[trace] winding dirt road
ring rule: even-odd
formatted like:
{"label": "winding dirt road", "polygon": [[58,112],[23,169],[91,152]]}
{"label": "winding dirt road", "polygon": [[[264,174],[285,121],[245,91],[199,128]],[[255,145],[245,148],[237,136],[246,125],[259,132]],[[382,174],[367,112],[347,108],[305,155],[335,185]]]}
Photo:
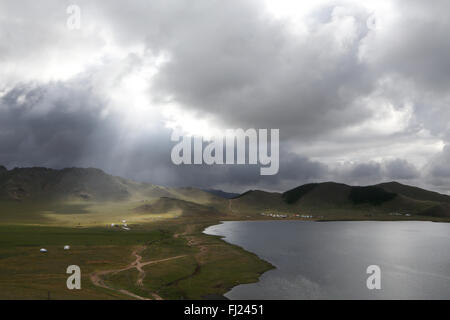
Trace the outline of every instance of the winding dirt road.
{"label": "winding dirt road", "polygon": [[[104,270],[96,272],[90,274],[90,278],[93,284],[99,287],[119,292],[123,294],[127,295],[136,299],[145,300],[153,300],[148,298],[140,296],[126,290],[122,289],[116,289],[109,286],[105,283],[102,277],[108,274],[114,274],[135,268],[137,269],[139,273],[137,281],[137,285],[142,287],[145,276],[145,272],[142,268],[145,266],[171,260],[172,260],[187,256],[185,255],[181,255],[162,259],[149,261],[145,262],[141,262],[142,257],[139,253],[143,251],[147,247],[141,246],[132,251],[132,255],[136,257],[135,261],[123,268],[118,269]],[[156,300],[163,300],[160,296],[152,292],[151,295]]]}

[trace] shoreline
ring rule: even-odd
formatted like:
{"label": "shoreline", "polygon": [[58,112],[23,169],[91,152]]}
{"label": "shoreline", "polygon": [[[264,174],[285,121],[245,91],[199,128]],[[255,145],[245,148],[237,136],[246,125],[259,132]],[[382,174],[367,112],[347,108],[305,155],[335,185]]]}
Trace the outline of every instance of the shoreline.
{"label": "shoreline", "polygon": [[257,281],[244,283],[239,283],[231,287],[227,292],[222,295],[223,298],[230,300],[233,300],[225,295],[230,292],[236,287],[241,285],[252,284],[260,282],[261,276],[269,271],[274,270],[279,268],[270,261],[266,260],[256,253],[245,248],[237,244],[231,243],[226,240],[227,235],[211,234],[205,232],[209,228],[222,225],[228,222],[285,222],[287,223],[292,221],[313,223],[314,222],[418,222],[445,223],[449,223],[450,221],[441,221],[419,220],[413,220],[415,219],[407,220],[373,220],[358,220],[354,219],[350,220],[311,220],[289,219],[264,219],[246,220],[221,220],[217,222],[219,223],[209,225],[205,227],[202,233],[209,236],[217,237],[227,244],[233,246],[237,247],[255,256],[260,260],[272,266],[273,267],[259,274]]}
{"label": "shoreline", "polygon": [[241,285],[256,283],[260,282],[261,276],[267,272],[273,270],[278,269],[273,263],[264,259],[257,254],[244,248],[241,246],[232,243],[225,240],[226,236],[219,235],[209,234],[205,232],[208,228],[216,226],[220,226],[226,222],[243,222],[272,221],[270,220],[224,220],[226,221],[221,220],[219,223],[213,224],[205,227],[201,234],[218,238],[222,241],[228,245],[236,247],[248,253],[253,255],[263,262],[271,266],[271,267],[266,270],[262,272],[258,273],[258,277],[257,281],[251,282],[245,282],[239,283],[229,288],[225,293],[221,295],[224,299],[231,300],[231,299],[225,296],[228,293],[234,288]]}

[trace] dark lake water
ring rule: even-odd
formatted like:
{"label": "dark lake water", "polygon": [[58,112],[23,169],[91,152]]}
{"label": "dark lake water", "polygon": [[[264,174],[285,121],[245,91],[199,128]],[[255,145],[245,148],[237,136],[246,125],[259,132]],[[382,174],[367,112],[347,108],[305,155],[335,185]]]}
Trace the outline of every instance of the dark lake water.
{"label": "dark lake water", "polygon": [[[235,286],[226,296],[231,299],[450,299],[450,224],[425,222],[312,222],[290,221],[248,221],[246,222],[228,222],[207,228],[204,233],[224,236],[227,242],[240,246],[273,264],[276,268],[263,274],[258,283]],[[369,265],[378,265],[381,270],[381,290],[368,290],[366,283],[369,276],[366,272]]]}

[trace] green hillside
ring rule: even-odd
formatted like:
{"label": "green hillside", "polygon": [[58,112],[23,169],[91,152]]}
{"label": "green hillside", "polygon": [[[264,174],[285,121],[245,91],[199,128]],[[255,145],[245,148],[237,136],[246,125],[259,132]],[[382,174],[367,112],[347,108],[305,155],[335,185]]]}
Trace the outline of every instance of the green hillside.
{"label": "green hillside", "polygon": [[397,182],[391,182],[387,183],[383,183],[376,186],[383,188],[386,191],[398,194],[408,197],[412,199],[427,201],[432,201],[439,202],[450,203],[450,196],[446,195],[440,194],[436,192],[425,190],[417,187],[405,185],[401,184]]}
{"label": "green hillside", "polygon": [[231,200],[233,208],[239,210],[241,215],[258,212],[271,211],[275,213],[298,214],[310,214],[323,219],[358,219],[379,218],[398,219],[402,217],[411,217],[421,219],[450,218],[449,196],[444,195],[418,188],[394,183],[389,183],[372,186],[350,186],[343,184],[331,182],[306,184],[287,191],[283,193],[268,193],[261,191],[250,191],[243,194],[238,198]]}
{"label": "green hillside", "polygon": [[233,199],[230,199],[230,210],[233,215],[238,215],[259,214],[262,212],[271,210],[275,209],[282,210],[287,210],[290,208],[288,204],[284,202],[280,193],[275,193],[258,190],[251,190]]}
{"label": "green hillside", "polygon": [[[171,218],[182,215],[193,215],[210,213],[213,217],[221,214],[227,209],[227,200],[196,188],[169,188],[145,183],[141,183],[119,177],[109,175],[101,170],[92,168],[70,168],[59,170],[38,167],[26,168],[17,168],[10,170],[0,166],[0,223],[40,223],[62,225],[91,225],[106,224],[126,219],[132,222],[139,222],[157,219]],[[158,200],[165,203],[167,210],[135,210],[143,205],[147,205]]]}
{"label": "green hillside", "polygon": [[366,187],[352,187],[349,198],[354,204],[368,204],[376,206],[382,205],[382,204],[390,201],[396,198],[398,194],[394,193],[388,192],[381,188],[372,186],[368,186]]}
{"label": "green hillside", "polygon": [[306,184],[285,192],[282,196],[286,203],[291,204],[296,202],[302,198],[303,196],[307,194],[319,185],[320,184],[314,183],[312,184]]}
{"label": "green hillside", "polygon": [[148,222],[157,220],[184,217],[219,217],[230,219],[259,219],[267,213],[290,215],[312,215],[318,219],[396,219],[401,216],[423,219],[450,219],[450,196],[394,182],[362,187],[330,182],[306,184],[282,193],[251,190],[231,199],[224,198],[213,193],[194,188],[169,188],[146,183],[141,183],[119,177],[109,175],[99,169],[89,168],[70,168],[59,170],[36,167],[30,168],[17,168],[10,170],[0,166],[0,223],[21,223],[87,226],[110,224],[124,219],[132,223]]}

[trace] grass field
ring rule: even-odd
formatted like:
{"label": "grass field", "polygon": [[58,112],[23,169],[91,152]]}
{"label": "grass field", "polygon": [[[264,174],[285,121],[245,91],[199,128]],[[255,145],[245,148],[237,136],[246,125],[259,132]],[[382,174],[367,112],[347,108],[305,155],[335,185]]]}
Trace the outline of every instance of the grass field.
{"label": "grass field", "polygon": [[[201,230],[217,221],[203,221],[193,224],[188,224],[181,220],[163,221],[132,226],[132,230],[126,231],[118,228],[94,227],[83,228],[71,227],[0,225],[0,299],[130,299],[134,297],[119,291],[124,290],[143,298],[182,299],[199,299],[219,297],[236,284],[257,281],[260,274],[272,268],[272,266],[240,248],[227,244],[219,238],[203,234]],[[132,254],[139,248],[143,263],[152,262],[144,267],[142,275],[135,267],[119,272],[111,272],[101,277],[108,288],[95,285],[91,279],[92,274],[112,270],[120,270],[131,265],[136,258]],[[82,273],[82,290],[69,290],[66,286],[66,267],[73,264],[78,265]],[[70,250],[63,250],[63,245],[71,245]],[[39,252],[39,248],[46,248],[48,253]],[[136,281],[143,275],[141,286]]]}
{"label": "grass field", "polygon": [[[273,267],[251,253],[225,242],[218,237],[206,235],[201,232],[208,226],[219,223],[218,218],[171,216],[169,212],[165,217],[153,218],[149,223],[138,216],[134,223],[129,224],[131,230],[127,231],[119,227],[112,227],[106,224],[106,219],[119,221],[123,215],[118,214],[111,218],[105,214],[96,218],[99,223],[55,227],[53,219],[48,225],[42,225],[47,219],[41,220],[41,225],[0,224],[0,299],[184,299],[214,299],[220,297],[231,288],[237,284],[256,282],[261,274]],[[391,216],[373,211],[368,215],[368,210],[322,209],[318,212],[304,208],[303,213],[313,214],[317,220],[427,220],[430,218],[417,216],[406,217]],[[81,268],[82,278],[82,290],[69,290],[66,286],[67,277],[66,270],[69,265],[77,265]],[[249,212],[249,216],[237,216],[231,215],[225,220],[262,220],[273,219]],[[72,213],[60,214],[62,220],[69,224]],[[48,253],[39,252],[39,248],[46,248]],[[63,250],[64,245],[71,245],[70,250]],[[139,269],[135,266],[139,261]]]}

